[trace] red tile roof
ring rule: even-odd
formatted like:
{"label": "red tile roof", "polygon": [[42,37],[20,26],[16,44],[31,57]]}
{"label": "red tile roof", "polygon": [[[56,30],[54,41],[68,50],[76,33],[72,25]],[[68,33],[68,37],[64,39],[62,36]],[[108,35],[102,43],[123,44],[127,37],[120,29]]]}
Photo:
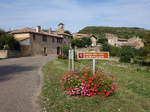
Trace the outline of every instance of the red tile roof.
{"label": "red tile roof", "polygon": [[54,37],[63,38],[61,36],[57,34],[53,34],[52,32],[52,34],[41,30],[40,32],[36,32],[36,30],[31,28],[22,28],[24,29],[19,29],[11,31],[11,34],[26,33],[36,33],[37,34],[50,36]]}

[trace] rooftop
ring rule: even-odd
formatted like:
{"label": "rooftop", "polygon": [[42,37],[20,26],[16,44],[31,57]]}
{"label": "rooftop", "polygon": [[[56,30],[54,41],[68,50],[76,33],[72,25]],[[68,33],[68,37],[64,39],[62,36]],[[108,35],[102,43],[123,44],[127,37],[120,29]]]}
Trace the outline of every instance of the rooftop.
{"label": "rooftop", "polygon": [[[50,36],[54,37],[63,38],[59,35],[61,34],[53,33],[49,33],[45,31],[41,30],[38,32],[37,33],[36,29],[28,28],[24,28],[20,29],[17,29],[10,32],[12,34],[26,33],[33,33],[37,34]],[[63,35],[63,34],[62,33],[62,35]]]}

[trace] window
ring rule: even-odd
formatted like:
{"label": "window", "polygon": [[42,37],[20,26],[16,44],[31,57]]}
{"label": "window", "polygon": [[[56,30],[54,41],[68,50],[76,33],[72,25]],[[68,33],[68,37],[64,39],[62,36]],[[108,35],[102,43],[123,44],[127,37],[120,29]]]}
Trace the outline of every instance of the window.
{"label": "window", "polygon": [[59,43],[59,39],[57,37],[57,43]]}
{"label": "window", "polygon": [[46,42],[47,41],[47,37],[45,36],[43,36],[42,39],[42,41]]}
{"label": "window", "polygon": [[57,38],[57,43],[62,43],[62,39]]}

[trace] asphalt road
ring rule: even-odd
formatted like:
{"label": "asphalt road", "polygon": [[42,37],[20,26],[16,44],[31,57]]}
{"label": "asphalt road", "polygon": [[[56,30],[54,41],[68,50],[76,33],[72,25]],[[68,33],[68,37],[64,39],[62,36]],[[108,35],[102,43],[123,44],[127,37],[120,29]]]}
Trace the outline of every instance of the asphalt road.
{"label": "asphalt road", "polygon": [[0,60],[0,112],[38,112],[36,95],[39,91],[40,81],[40,76],[41,72],[40,71],[42,66],[47,62],[55,58],[55,55],[50,55],[52,56],[45,56],[29,57],[17,58],[2,60]]}

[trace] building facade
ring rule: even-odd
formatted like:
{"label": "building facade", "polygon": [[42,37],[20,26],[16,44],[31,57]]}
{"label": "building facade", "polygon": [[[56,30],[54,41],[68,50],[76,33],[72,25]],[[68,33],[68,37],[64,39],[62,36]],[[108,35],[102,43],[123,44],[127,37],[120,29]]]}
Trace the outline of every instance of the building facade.
{"label": "building facade", "polygon": [[72,36],[73,35],[64,33],[64,24],[60,24],[58,25],[58,29],[57,31],[53,31],[50,29],[47,31],[43,31],[40,26],[36,27],[36,29],[27,28],[19,29],[11,31],[11,35],[12,33],[14,37],[20,43],[21,47],[21,56],[39,55],[57,54],[61,54],[61,50],[64,45],[68,45],[69,44],[69,40]]}
{"label": "building facade", "polygon": [[141,38],[137,37],[133,37],[129,39],[124,39],[120,38],[116,35],[108,33],[106,33],[105,36],[108,40],[108,44],[112,45],[113,46],[119,47],[124,46],[129,46],[133,47],[137,49],[144,47],[144,43]]}

